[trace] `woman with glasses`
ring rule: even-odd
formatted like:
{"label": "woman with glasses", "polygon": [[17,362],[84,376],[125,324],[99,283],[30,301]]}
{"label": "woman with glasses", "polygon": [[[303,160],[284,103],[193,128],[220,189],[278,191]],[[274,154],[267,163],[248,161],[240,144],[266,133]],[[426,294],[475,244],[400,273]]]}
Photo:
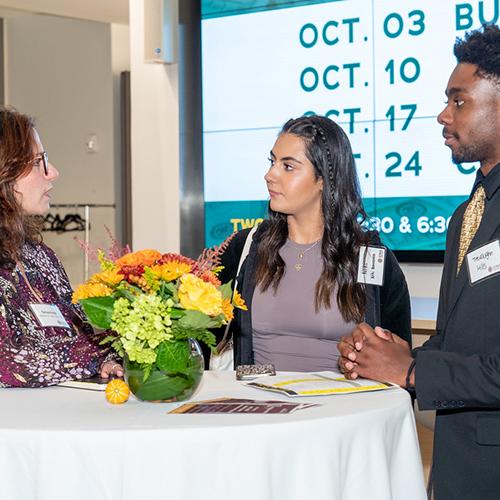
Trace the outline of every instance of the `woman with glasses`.
{"label": "woman with glasses", "polygon": [[[270,153],[270,166],[265,178],[269,194],[269,218],[258,227],[238,278],[238,284],[249,311],[236,310],[233,330],[235,365],[273,363],[278,370],[303,371],[337,370],[339,340],[362,321],[396,331],[411,344],[409,293],[404,276],[393,254],[381,244],[378,233],[364,229],[362,223],[367,217],[363,208],[353,156],[348,137],[336,123],[325,117],[311,116],[289,120],[283,127]],[[231,241],[222,258],[222,281],[234,279],[249,230],[239,231]],[[374,277],[358,272],[364,266],[373,267]],[[366,259],[366,248],[377,259]]]}
{"label": "woman with glasses", "polygon": [[56,384],[69,380],[88,378],[98,373],[105,378],[111,374],[122,375],[122,367],[113,359],[113,354],[99,345],[100,338],[85,321],[80,307],[71,303],[72,290],[66,274],[59,260],[52,250],[43,244],[41,236],[42,215],[49,210],[52,188],[60,172],[49,162],[32,119],[14,110],[2,108],[0,112],[0,387],[38,387]]}

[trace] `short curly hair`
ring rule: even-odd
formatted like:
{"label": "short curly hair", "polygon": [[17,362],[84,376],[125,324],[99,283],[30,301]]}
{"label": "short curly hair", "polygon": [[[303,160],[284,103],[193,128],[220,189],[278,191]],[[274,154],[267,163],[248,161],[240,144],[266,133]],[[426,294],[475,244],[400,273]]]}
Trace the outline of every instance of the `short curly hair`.
{"label": "short curly hair", "polygon": [[477,66],[477,74],[483,78],[490,80],[500,92],[500,30],[498,26],[494,24],[483,24],[481,29],[471,31],[465,34],[463,39],[457,38],[454,47],[454,52],[458,63],[469,63]]}

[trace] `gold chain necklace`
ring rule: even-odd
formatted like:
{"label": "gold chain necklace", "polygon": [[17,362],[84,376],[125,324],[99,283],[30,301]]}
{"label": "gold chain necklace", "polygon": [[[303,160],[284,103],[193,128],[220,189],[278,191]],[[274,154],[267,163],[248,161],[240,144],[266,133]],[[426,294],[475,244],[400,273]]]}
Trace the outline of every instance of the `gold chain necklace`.
{"label": "gold chain necklace", "polygon": [[297,257],[297,261],[294,267],[297,272],[300,272],[303,267],[303,265],[301,262],[305,254],[317,245],[321,240],[322,239],[320,239],[315,242],[309,247],[304,250],[300,251]]}

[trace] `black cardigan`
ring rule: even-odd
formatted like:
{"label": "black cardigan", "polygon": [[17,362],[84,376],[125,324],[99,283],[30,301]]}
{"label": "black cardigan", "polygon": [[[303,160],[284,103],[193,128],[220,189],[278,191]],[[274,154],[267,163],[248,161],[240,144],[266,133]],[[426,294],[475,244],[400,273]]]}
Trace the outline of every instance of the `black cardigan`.
{"label": "black cardigan", "polygon": [[[393,253],[387,249],[385,265],[383,286],[366,285],[367,302],[366,304],[365,321],[372,326],[381,326],[397,334],[411,345],[411,324],[410,301],[406,280]],[[248,307],[248,311],[235,309],[235,317],[231,326],[233,334],[235,366],[242,364],[254,364],[251,310],[252,299],[255,287],[254,276],[255,275],[257,247],[262,229],[266,224],[265,220],[254,234],[249,253],[242,266],[238,279],[238,288]],[[236,278],[237,269],[246,239],[250,229],[244,229],[237,233],[222,256],[222,263],[224,267],[219,276],[223,283]],[[380,245],[380,240],[376,231],[370,234],[371,244]],[[223,329],[217,332],[220,341]]]}

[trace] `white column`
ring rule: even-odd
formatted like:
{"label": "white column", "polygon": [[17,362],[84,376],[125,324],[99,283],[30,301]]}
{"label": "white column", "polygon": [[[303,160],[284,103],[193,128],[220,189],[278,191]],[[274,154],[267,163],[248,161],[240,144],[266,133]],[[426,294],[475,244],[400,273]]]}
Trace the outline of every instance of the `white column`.
{"label": "white column", "polygon": [[131,89],[131,145],[132,167],[132,249],[155,248],[162,252],[178,251],[180,247],[179,172],[179,120],[178,69],[177,65],[165,65],[144,62],[144,4],[144,0],[129,0]]}

